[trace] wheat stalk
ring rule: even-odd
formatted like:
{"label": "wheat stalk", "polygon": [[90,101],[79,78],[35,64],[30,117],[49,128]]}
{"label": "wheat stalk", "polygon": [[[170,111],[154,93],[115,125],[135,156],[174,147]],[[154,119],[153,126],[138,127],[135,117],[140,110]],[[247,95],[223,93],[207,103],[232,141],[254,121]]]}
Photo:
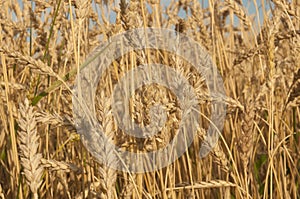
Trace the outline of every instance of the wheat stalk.
{"label": "wheat stalk", "polygon": [[0,183],[0,197],[1,199],[5,199],[4,194],[2,192],[2,187]]}
{"label": "wheat stalk", "polygon": [[[182,183],[176,184],[176,187],[172,188],[173,190],[187,189],[191,189],[192,187],[192,186],[197,189],[211,188],[222,187],[233,187],[238,186],[235,184],[227,181],[219,180],[211,180],[206,182],[204,181],[196,183],[192,185],[188,183]],[[167,190],[170,190],[171,188],[167,188]]]}

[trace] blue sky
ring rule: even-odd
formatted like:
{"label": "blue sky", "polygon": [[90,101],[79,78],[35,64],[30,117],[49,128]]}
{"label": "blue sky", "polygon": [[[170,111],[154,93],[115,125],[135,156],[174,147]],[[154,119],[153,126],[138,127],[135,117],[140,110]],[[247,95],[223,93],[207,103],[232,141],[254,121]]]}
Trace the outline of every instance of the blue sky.
{"label": "blue sky", "polygon": [[[250,16],[254,16],[254,20],[257,21],[259,17],[259,22],[263,22],[263,14],[262,1],[243,0],[242,0],[244,7],[245,5],[246,11]],[[165,9],[171,2],[171,0],[161,0],[161,4]],[[199,0],[204,8],[208,7],[208,4],[209,0]],[[186,17],[186,14],[184,10],[182,8],[179,12],[179,16],[183,18]],[[110,20],[112,22],[114,22],[115,18],[116,17],[114,13],[111,13]],[[256,2],[258,8],[259,16],[258,18],[254,2]],[[269,10],[269,5],[266,0],[263,0],[267,10],[268,8]],[[119,0],[118,0],[114,3],[117,5],[119,4]],[[239,21],[237,17],[235,17],[235,21],[237,22]]]}
{"label": "blue sky", "polygon": [[[256,2],[259,10],[259,20],[261,24],[263,21],[263,9],[261,5],[262,4],[261,2],[263,1],[242,0],[243,4],[246,9],[246,11],[250,16],[254,16],[255,23],[256,22],[258,22],[258,17],[256,13],[256,10],[254,2]],[[113,22],[114,24],[116,16],[114,12],[111,12],[109,17],[107,12],[105,14],[112,24]],[[98,16],[101,16],[101,10],[98,5],[97,7],[93,0],[92,2],[94,10],[98,13]],[[161,4],[165,9],[171,2],[171,0],[161,0]],[[209,0],[199,0],[204,8],[208,7],[208,4]],[[184,10],[182,8],[179,12],[179,16],[183,18],[187,17],[186,16],[186,14]],[[239,23],[239,19],[236,17],[234,17],[234,23],[238,24]],[[23,7],[23,1],[25,0],[18,0],[18,1],[21,6],[21,10]],[[263,0],[267,9],[269,9],[269,5],[266,0]],[[33,0],[32,2],[32,7],[33,11],[35,8],[35,4]],[[119,1],[120,0],[116,0],[114,4],[118,7]],[[14,17],[17,21],[16,16],[16,15],[12,11],[13,19]],[[46,9],[46,15],[50,13],[50,9],[48,9],[48,12]],[[257,26],[259,30],[259,28],[257,25],[256,28]],[[126,0],[128,1],[130,0]]]}
{"label": "blue sky", "polygon": [[[254,1],[250,0],[242,0],[243,4],[247,9],[248,14],[255,16],[256,16],[256,19],[254,20],[257,20],[257,17],[255,8]],[[259,10],[259,14],[261,18],[260,21],[262,21],[262,11],[261,2],[263,1],[256,1],[257,5],[258,3]],[[162,0],[161,3],[164,7],[167,7],[171,2],[171,0]],[[208,5],[208,0],[199,0],[203,6],[203,7],[207,7]],[[179,13],[179,16],[184,18],[186,14],[184,11],[184,10],[181,9]],[[111,13],[110,20],[113,22],[115,18],[115,15]],[[22,4],[23,0],[18,0],[18,1],[22,8],[23,2]],[[117,5],[119,4],[119,0],[116,0],[115,3],[115,5]],[[268,3],[264,0],[265,4],[268,10]],[[94,6],[96,11],[100,12],[100,9],[99,9]],[[33,2],[33,10],[35,5]],[[94,2],[93,5],[95,5]]]}

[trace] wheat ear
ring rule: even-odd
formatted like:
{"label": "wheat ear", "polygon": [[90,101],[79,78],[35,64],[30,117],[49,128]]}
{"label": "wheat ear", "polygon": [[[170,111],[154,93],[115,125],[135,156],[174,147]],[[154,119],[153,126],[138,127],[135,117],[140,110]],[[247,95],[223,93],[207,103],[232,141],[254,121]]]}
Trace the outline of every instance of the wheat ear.
{"label": "wheat ear", "polygon": [[[101,155],[105,165],[103,165],[99,167],[99,171],[101,176],[100,180],[101,188],[102,192],[100,197],[102,198],[109,199],[114,198],[115,183],[117,178],[117,174],[115,170],[114,170],[108,167],[111,165],[117,165],[118,161],[114,151],[115,149],[114,148],[107,145],[106,144],[107,140],[108,142],[113,142],[113,139],[115,131],[112,113],[111,111],[110,102],[109,98],[105,97],[104,98],[104,93],[100,93],[101,97],[99,98],[97,97],[98,112],[99,118],[101,124],[100,127],[101,129],[105,134],[108,140],[104,139],[101,140],[105,143],[102,143],[102,153]],[[96,129],[91,129],[94,130]],[[95,134],[97,133],[96,131]]]}
{"label": "wheat ear", "polygon": [[20,104],[18,121],[19,127],[18,136],[20,144],[20,149],[21,163],[24,169],[24,173],[26,178],[26,181],[29,186],[32,193],[35,199],[38,198],[38,189],[42,182],[42,178],[43,168],[41,165],[42,154],[38,153],[39,143],[39,136],[37,132],[36,121],[36,113],[33,108],[29,105],[29,101],[26,99],[24,103]]}

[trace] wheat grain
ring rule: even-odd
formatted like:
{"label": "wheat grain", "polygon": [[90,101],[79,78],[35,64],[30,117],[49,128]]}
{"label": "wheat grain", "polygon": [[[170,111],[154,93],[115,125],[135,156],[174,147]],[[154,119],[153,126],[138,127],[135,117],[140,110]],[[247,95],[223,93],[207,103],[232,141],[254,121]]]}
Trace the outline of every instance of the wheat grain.
{"label": "wheat grain", "polygon": [[231,8],[238,18],[248,27],[250,27],[252,23],[251,22],[248,16],[240,5],[236,2],[232,0],[225,0],[225,5],[226,5]]}
{"label": "wheat grain", "polygon": [[48,168],[51,171],[57,171],[68,172],[72,172],[70,171],[77,173],[77,174],[82,173],[82,169],[79,168],[75,165],[71,163],[69,163],[48,159],[41,158],[41,162],[44,168]]}
{"label": "wheat grain", "polygon": [[289,94],[287,95],[289,96],[287,101],[288,105],[290,104],[295,106],[299,105],[300,87],[300,69],[298,69],[298,70],[294,75],[293,82],[289,90],[290,90]]}
{"label": "wheat grain", "polygon": [[136,180],[136,175],[132,175],[132,177],[134,181],[133,180],[133,183],[131,179],[127,179],[124,184],[124,186],[120,195],[121,198],[128,199],[132,198],[133,193],[134,189],[135,184],[134,186],[134,184]]}

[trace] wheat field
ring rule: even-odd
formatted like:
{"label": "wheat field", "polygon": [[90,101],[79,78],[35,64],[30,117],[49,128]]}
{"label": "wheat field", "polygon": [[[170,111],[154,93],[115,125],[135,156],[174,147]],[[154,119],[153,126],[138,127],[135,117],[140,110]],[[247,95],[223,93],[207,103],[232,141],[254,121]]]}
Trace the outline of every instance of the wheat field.
{"label": "wheat field", "polygon": [[[93,198],[161,198],[165,199],[232,198],[300,198],[300,1],[267,0],[262,2],[233,0],[213,1],[181,0],[177,1],[141,0],[120,1],[104,0],[47,0],[0,0],[0,198],[66,198],[70,199]],[[77,133],[72,108],[72,87],[79,69],[95,48],[116,35],[129,30],[148,27],[171,29],[188,36],[200,44],[208,53],[216,65],[223,80],[226,96],[222,99],[227,107],[225,122],[219,140],[210,153],[203,158],[199,158],[198,152],[205,137],[209,122],[206,118],[211,115],[210,107],[214,100],[210,98],[204,78],[194,70],[187,60],[168,52],[155,49],[136,50],[128,53],[111,63],[100,80],[95,101],[96,116],[102,130],[110,141],[123,150],[139,153],[154,151],[166,146],[175,135],[182,117],[180,107],[174,93],[167,88],[157,84],[146,85],[136,90],[130,101],[128,109],[131,117],[138,125],[147,126],[150,122],[150,107],[156,103],[165,104],[167,112],[167,119],[162,129],[152,138],[136,138],[127,134],[117,126],[112,113],[111,97],[113,88],[129,70],[146,63],[166,64],[184,76],[196,92],[199,108],[203,115],[200,119],[203,126],[197,129],[192,143],[181,157],[166,167],[151,172],[139,173],[118,171],[108,167],[99,162],[91,150],[86,150],[85,139]],[[111,148],[105,148],[102,155],[108,158],[109,164],[119,164],[120,161]],[[98,129],[93,129],[89,133],[96,134]]]}

